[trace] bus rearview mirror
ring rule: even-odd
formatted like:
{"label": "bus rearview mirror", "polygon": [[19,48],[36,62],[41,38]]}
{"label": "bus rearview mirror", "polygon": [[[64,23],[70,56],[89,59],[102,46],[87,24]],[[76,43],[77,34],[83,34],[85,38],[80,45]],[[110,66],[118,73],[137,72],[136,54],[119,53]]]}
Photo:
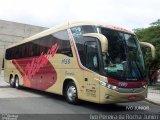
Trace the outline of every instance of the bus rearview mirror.
{"label": "bus rearview mirror", "polygon": [[152,57],[153,62],[156,58],[156,52],[155,48],[151,43],[145,42],[140,42],[141,47],[146,47],[150,48]]}

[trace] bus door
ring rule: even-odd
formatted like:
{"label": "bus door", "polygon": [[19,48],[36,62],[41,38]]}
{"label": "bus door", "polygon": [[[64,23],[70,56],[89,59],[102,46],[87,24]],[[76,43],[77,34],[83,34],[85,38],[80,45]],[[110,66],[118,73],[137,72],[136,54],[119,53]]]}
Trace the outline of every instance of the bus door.
{"label": "bus door", "polygon": [[98,76],[99,68],[98,46],[98,43],[96,38],[86,37],[88,38],[87,40],[84,44],[85,61],[85,65],[89,70],[84,71],[84,82],[85,94],[86,100],[97,102],[99,102],[99,74]]}

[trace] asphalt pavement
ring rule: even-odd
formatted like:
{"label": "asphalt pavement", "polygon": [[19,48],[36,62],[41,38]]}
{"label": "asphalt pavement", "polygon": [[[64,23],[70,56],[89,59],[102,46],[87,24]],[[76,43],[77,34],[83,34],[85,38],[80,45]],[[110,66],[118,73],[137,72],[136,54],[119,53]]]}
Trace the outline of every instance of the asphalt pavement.
{"label": "asphalt pavement", "polygon": [[[52,119],[56,117],[62,117],[67,118],[64,114],[69,115],[67,116],[72,116],[76,115],[75,118],[79,118],[83,116],[82,114],[88,115],[88,119],[94,119],[97,117],[95,116],[90,116],[93,114],[119,114],[117,115],[124,114],[160,114],[160,106],[153,104],[150,103],[146,101],[133,102],[127,103],[122,103],[107,105],[101,105],[93,103],[82,101],[77,105],[68,104],[65,100],[63,96],[53,94],[31,89],[26,88],[22,88],[18,90],[14,88],[10,88],[8,84],[5,83],[0,80],[0,112],[2,115],[2,117],[0,117],[0,119],[3,118],[7,114],[19,115],[20,114],[19,118],[22,118],[27,120],[33,118],[31,119],[36,119],[34,115],[39,115],[39,118],[43,118],[43,120],[45,116],[47,116]],[[29,115],[27,116],[25,118],[25,115]],[[31,115],[30,117],[28,116]],[[56,118],[59,119],[61,118]]]}

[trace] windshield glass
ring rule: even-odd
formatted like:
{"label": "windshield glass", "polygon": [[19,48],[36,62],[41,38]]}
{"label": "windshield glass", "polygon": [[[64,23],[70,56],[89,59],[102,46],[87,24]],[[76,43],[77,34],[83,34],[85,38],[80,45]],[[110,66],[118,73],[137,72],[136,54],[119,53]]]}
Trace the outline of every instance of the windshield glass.
{"label": "windshield glass", "polygon": [[126,80],[143,80],[145,76],[145,71],[143,58],[142,54],[137,38],[133,35],[128,33],[124,33],[119,31],[112,30],[105,28],[100,28],[100,30],[101,34],[105,35],[108,40],[108,52],[102,53],[104,68],[104,70],[107,76],[112,78]]}

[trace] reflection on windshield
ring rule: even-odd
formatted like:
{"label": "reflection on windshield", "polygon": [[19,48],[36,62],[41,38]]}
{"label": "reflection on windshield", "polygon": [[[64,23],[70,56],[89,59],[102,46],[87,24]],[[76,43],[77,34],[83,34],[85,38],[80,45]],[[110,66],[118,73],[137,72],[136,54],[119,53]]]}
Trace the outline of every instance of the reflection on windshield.
{"label": "reflection on windshield", "polygon": [[142,53],[140,49],[140,47],[135,36],[134,35],[124,34],[124,35],[127,45],[128,60],[129,58],[128,63],[130,67],[129,66],[130,70],[129,68],[130,72],[128,73],[131,73],[133,77],[139,77],[143,78],[145,75],[144,71],[145,71],[143,59]]}
{"label": "reflection on windshield", "polygon": [[106,37],[108,40],[108,52],[106,53],[102,53],[104,67],[104,71],[105,69],[107,75],[117,79],[131,79],[129,80],[143,79],[144,77],[144,71],[145,71],[142,53],[141,52],[139,44],[135,36],[130,34],[124,33],[117,31],[112,30],[104,28],[101,28],[101,33],[106,36]]}

